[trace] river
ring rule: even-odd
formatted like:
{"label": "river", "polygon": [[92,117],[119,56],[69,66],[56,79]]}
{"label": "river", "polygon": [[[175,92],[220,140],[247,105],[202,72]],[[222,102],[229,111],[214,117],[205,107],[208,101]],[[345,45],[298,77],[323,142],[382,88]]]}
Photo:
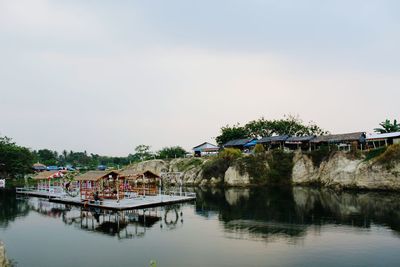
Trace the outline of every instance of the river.
{"label": "river", "polygon": [[0,240],[4,242],[8,258],[17,266],[35,267],[78,266],[108,267],[149,266],[152,260],[156,262],[158,267],[171,266],[325,266],[399,266],[400,258],[400,194],[380,192],[336,192],[331,190],[305,187],[288,188],[214,189],[195,189],[198,198],[195,202],[144,210],[113,212],[96,209],[86,210],[80,207],[51,203],[44,199],[20,197],[9,191],[0,191]]}

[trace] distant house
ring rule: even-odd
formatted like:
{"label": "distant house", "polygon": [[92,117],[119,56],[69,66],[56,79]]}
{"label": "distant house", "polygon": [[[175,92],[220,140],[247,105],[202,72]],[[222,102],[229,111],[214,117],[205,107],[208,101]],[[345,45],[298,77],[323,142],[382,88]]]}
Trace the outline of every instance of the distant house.
{"label": "distant house", "polygon": [[197,146],[193,147],[194,155],[198,157],[205,155],[214,154],[218,152],[219,151],[219,147],[213,144],[206,142],[203,143]]}
{"label": "distant house", "polygon": [[107,166],[103,165],[98,165],[97,168],[97,170],[101,171],[105,171],[107,168]]}
{"label": "distant house", "polygon": [[39,163],[35,163],[34,165],[33,163],[32,169],[36,172],[42,172],[47,170],[47,169],[46,165]]}
{"label": "distant house", "polygon": [[59,170],[58,166],[47,166],[46,170],[47,168],[47,171],[55,171]]}
{"label": "distant house", "polygon": [[281,148],[283,148],[285,144],[285,142],[289,137],[289,135],[283,135],[279,136],[276,136],[264,137],[256,142],[259,144],[261,144],[268,149]]}
{"label": "distant house", "polygon": [[356,133],[337,134],[333,135],[329,135],[319,136],[310,141],[314,148],[314,149],[319,146],[324,145],[337,145],[338,149],[349,150],[352,146],[361,149],[365,148],[366,140],[366,136],[365,132],[354,132]]}
{"label": "distant house", "polygon": [[366,135],[366,140],[368,148],[376,148],[393,144],[400,144],[400,132],[392,132],[394,133],[390,133],[376,134],[377,133]]}
{"label": "distant house", "polygon": [[258,140],[255,138],[246,138],[244,139],[237,139],[229,141],[222,146],[225,148],[236,148],[242,150],[244,150],[246,147],[246,145],[255,140]]}
{"label": "distant house", "polygon": [[310,135],[312,136],[293,136],[286,139],[285,143],[285,147],[286,147],[292,150],[297,149],[306,150],[310,150],[311,148],[311,141],[317,137],[314,135]]}

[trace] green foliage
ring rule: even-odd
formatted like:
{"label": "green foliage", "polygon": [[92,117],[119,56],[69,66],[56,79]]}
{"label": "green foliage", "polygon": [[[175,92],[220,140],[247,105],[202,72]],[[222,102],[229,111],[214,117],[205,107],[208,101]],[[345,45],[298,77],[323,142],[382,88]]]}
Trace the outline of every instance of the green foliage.
{"label": "green foliage", "polygon": [[368,161],[376,158],[386,151],[387,147],[383,147],[375,149],[374,149],[367,152],[364,161]]}
{"label": "green foliage", "polygon": [[201,159],[197,158],[192,158],[188,160],[183,160],[178,162],[177,165],[178,170],[181,172],[186,171],[195,167],[201,166],[200,165],[204,162]]}
{"label": "green foliage", "polygon": [[400,144],[393,144],[395,145],[390,145],[383,153],[376,157],[374,163],[379,164],[384,166],[388,169],[392,169],[393,168],[395,163],[400,162]]}
{"label": "green foliage", "polygon": [[251,137],[258,138],[275,135],[289,135],[294,136],[317,135],[321,135],[329,133],[324,130],[314,123],[312,122],[305,124],[299,117],[291,115],[285,115],[283,119],[275,120],[267,120],[262,117],[260,119],[251,121],[241,127],[239,123],[231,127],[228,125],[221,128],[221,134],[216,138],[217,144],[222,145],[231,140],[244,138]]}
{"label": "green foliage", "polygon": [[263,154],[259,153],[261,154],[249,155],[241,158],[236,161],[236,165],[238,168],[240,174],[243,175],[246,173],[248,173],[252,180],[252,183],[259,184],[266,184],[268,180],[269,170],[267,167],[267,156],[264,152]]}
{"label": "green foliage", "polygon": [[256,146],[254,148],[254,153],[257,154],[261,154],[266,152],[266,151],[263,145],[261,144],[256,144]]}
{"label": "green foliage", "polygon": [[270,185],[290,185],[291,181],[293,166],[293,152],[287,153],[279,149],[276,149],[272,151],[272,154],[267,158],[268,166],[269,164],[268,183]]}
{"label": "green foliage", "polygon": [[241,158],[236,161],[236,165],[241,175],[248,173],[252,180],[253,184],[264,184],[281,186],[282,185],[287,185],[291,183],[291,179],[293,166],[293,153],[287,153],[281,150],[277,149],[273,150],[269,153],[250,155]]}
{"label": "green foliage", "polygon": [[258,120],[252,121],[246,124],[245,127],[253,138],[262,137],[276,135],[304,136],[307,135],[320,135],[328,133],[312,122],[305,124],[299,117],[291,115],[285,115],[283,119],[275,120],[266,120],[262,118]]}
{"label": "green foliage", "polygon": [[219,153],[218,157],[224,159],[228,161],[232,161],[242,156],[242,154],[241,150],[233,148],[226,148]]}
{"label": "green foliage", "polygon": [[34,151],[33,151],[36,161],[46,165],[57,165],[58,161],[58,154],[56,151],[52,151],[48,149],[40,149],[42,150]]}
{"label": "green foliage", "polygon": [[27,148],[19,146],[14,143],[11,138],[5,137],[0,137],[0,175],[7,178],[21,176],[27,173],[31,172],[31,167],[34,161],[34,157],[31,151]]}
{"label": "green foliage", "polygon": [[248,130],[244,127],[243,127],[238,124],[236,124],[231,127],[228,125],[221,128],[221,133],[220,135],[216,137],[216,142],[221,146],[230,140],[248,138],[249,134]]}
{"label": "green foliage", "polygon": [[380,133],[387,133],[396,132],[400,131],[400,123],[399,125],[396,119],[394,119],[393,123],[388,119],[384,120],[386,121],[380,123],[381,128],[375,128],[374,131]]}
{"label": "green foliage", "polygon": [[240,150],[231,148],[227,148],[220,152],[218,156],[208,161],[204,164],[202,168],[203,172],[203,177],[206,179],[211,179],[212,177],[219,178],[223,178],[227,169],[231,166],[234,161],[242,156],[242,152]]}
{"label": "green foliage", "polygon": [[187,153],[182,147],[178,146],[173,146],[175,147],[166,147],[158,151],[158,156],[156,157],[163,159],[177,158],[181,158],[185,156]]}
{"label": "green foliage", "polygon": [[146,145],[140,145],[136,147],[135,150],[136,153],[135,154],[139,159],[144,160],[150,159],[152,156],[151,152],[150,151],[150,146]]}
{"label": "green foliage", "polygon": [[331,155],[333,151],[337,150],[337,148],[326,146],[321,146],[319,150],[315,150],[306,153],[311,159],[315,167],[319,167],[323,161],[324,161],[328,160]]}

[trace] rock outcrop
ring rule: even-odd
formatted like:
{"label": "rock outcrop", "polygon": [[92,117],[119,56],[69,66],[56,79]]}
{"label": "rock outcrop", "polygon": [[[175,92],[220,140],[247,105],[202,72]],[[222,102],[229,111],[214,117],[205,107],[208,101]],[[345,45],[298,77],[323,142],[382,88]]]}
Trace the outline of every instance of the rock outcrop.
{"label": "rock outcrop", "polygon": [[[328,187],[337,188],[350,188],[388,190],[400,190],[400,162],[395,163],[389,168],[383,164],[378,164],[373,160],[365,161],[363,157],[356,157],[351,154],[339,151],[330,154],[329,158],[324,160],[317,165],[313,161],[309,153],[295,152],[293,158],[293,166],[291,178],[293,184],[301,185],[312,184],[317,184]],[[212,177],[206,180],[203,175],[202,166],[208,160],[204,159],[190,158],[192,159],[175,159],[170,161],[158,160],[152,160],[138,163],[130,166],[139,172],[149,170],[159,174],[164,173],[173,174],[164,179],[167,184],[178,184],[182,181],[184,185],[195,186],[199,185],[204,186],[217,186],[223,184],[227,186],[248,186],[254,183],[254,179],[246,172],[240,171],[236,164],[230,166],[222,177]]]}
{"label": "rock outcrop", "polygon": [[244,172],[246,173],[241,174],[239,170],[234,166],[232,166],[228,168],[228,169],[225,173],[224,179],[224,183],[229,186],[247,186],[251,184],[251,179],[248,173]]}
{"label": "rock outcrop", "polygon": [[0,240],[0,267],[8,267],[9,265],[9,261],[8,261],[5,253],[5,249],[4,245]]}
{"label": "rock outcrop", "polygon": [[313,162],[307,155],[297,152],[294,158],[294,165],[292,175],[292,180],[294,184],[304,184],[317,183],[327,187],[342,188],[376,189],[383,190],[400,190],[400,164],[396,164],[391,168],[389,169],[381,164],[378,164],[374,161],[365,161],[362,159],[352,159],[349,155],[344,152],[336,152],[327,160],[322,162],[319,166],[314,166]]}

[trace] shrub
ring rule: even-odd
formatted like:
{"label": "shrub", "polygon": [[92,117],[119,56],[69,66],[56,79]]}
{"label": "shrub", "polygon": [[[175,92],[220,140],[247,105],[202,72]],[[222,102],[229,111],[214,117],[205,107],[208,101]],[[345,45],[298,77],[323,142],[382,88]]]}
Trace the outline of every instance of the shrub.
{"label": "shrub", "polygon": [[234,160],[241,157],[242,155],[242,154],[241,150],[233,148],[226,148],[219,153],[218,158],[221,158],[227,160]]}
{"label": "shrub", "polygon": [[287,153],[281,150],[277,149],[273,150],[270,156],[267,160],[269,167],[268,184],[273,185],[287,185],[291,183],[291,179],[293,167],[293,153]]}
{"label": "shrub", "polygon": [[240,158],[236,163],[240,173],[242,175],[246,172],[251,178],[253,183],[261,184],[276,185],[286,185],[291,183],[291,179],[293,167],[293,153],[287,153],[279,149],[276,149],[269,153],[250,155],[246,157]]}
{"label": "shrub", "polygon": [[244,176],[244,173],[248,173],[252,180],[252,182],[259,184],[263,184],[267,183],[267,182],[269,171],[266,165],[266,160],[267,156],[264,152],[263,154],[259,154],[251,155],[244,157],[241,158],[236,161],[236,165],[238,168],[240,174]]}
{"label": "shrub", "polygon": [[265,149],[263,145],[261,144],[256,144],[256,146],[254,148],[254,153],[257,154],[265,153]]}
{"label": "shrub", "polygon": [[189,160],[183,160],[178,162],[177,165],[178,170],[182,172],[183,171],[189,170],[189,169],[200,166],[203,162],[201,159],[197,158],[192,158]]}
{"label": "shrub", "polygon": [[383,165],[384,166],[388,169],[389,169],[393,168],[395,163],[400,161],[400,144],[393,144],[395,145],[390,145],[383,153],[376,157],[376,159],[374,163]]}
{"label": "shrub", "polygon": [[227,169],[228,169],[230,165],[230,161],[226,160],[222,158],[216,158],[206,162],[203,166],[202,171],[203,169],[203,177],[206,179],[211,179],[212,177],[219,178],[224,178],[225,173]]}
{"label": "shrub", "polygon": [[217,157],[212,159],[208,161],[204,164],[202,169],[203,171],[203,177],[206,179],[211,179],[212,177],[219,178],[224,178],[225,173],[229,167],[230,166],[231,166],[234,161],[242,156],[242,152],[239,149],[227,148],[222,151],[221,151]]}
{"label": "shrub", "polygon": [[311,159],[315,167],[319,167],[323,161],[327,161],[335,149],[332,148],[334,147],[325,146],[321,146],[319,150],[314,150],[306,153]]}
{"label": "shrub", "polygon": [[364,161],[368,161],[376,158],[386,151],[387,147],[383,147],[375,149],[369,151],[366,153],[366,157]]}

